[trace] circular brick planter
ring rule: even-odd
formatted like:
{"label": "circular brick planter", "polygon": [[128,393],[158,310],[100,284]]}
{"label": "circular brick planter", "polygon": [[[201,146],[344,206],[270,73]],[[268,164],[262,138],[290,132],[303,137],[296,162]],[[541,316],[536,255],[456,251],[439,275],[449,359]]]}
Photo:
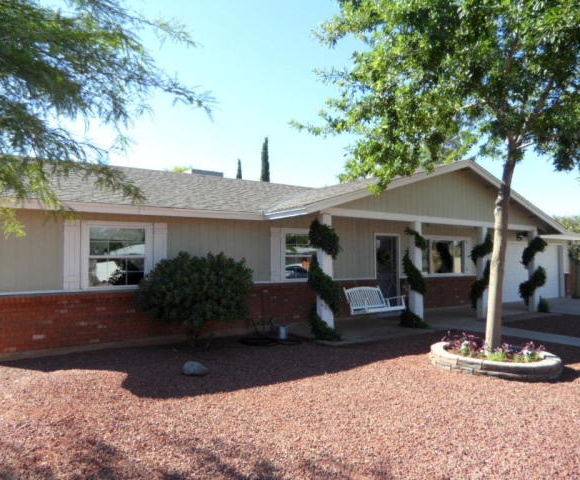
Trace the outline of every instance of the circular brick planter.
{"label": "circular brick planter", "polygon": [[548,381],[557,379],[562,372],[563,366],[560,358],[548,352],[542,352],[543,360],[528,363],[502,362],[466,357],[452,353],[447,350],[448,342],[439,342],[432,345],[429,356],[433,364],[446,369],[453,370],[457,370],[461,372],[479,375],[485,375],[515,380],[526,381]]}

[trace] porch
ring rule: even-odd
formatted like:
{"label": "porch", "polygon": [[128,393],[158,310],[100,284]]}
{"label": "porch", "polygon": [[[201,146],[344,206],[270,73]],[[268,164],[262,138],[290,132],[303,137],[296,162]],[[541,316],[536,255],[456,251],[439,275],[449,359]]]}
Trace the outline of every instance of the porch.
{"label": "porch", "polygon": [[[425,310],[425,321],[432,327],[428,329],[412,329],[399,326],[399,313],[335,318],[336,329],[341,332],[343,339],[342,344],[361,343],[428,333],[435,331],[458,330],[485,332],[485,321],[476,319],[474,310],[468,306],[434,308]],[[530,316],[542,315],[537,313],[529,313],[523,302],[504,303],[503,310],[505,327],[504,334],[509,334],[509,320],[520,320]],[[563,298],[549,300],[550,314],[580,315],[580,299]],[[305,337],[311,337],[309,325],[301,323],[290,326],[290,333]],[[577,343],[580,347],[580,338]]]}

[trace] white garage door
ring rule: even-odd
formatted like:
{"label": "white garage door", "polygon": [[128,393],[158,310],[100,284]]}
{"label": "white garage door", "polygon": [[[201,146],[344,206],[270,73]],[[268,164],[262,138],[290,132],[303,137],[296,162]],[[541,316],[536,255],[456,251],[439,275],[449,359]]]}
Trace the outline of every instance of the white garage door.
{"label": "white garage door", "polygon": [[[508,242],[506,257],[506,267],[504,280],[503,297],[504,302],[513,302],[522,300],[519,294],[519,285],[528,279],[528,272],[521,263],[522,252],[526,246],[526,242]],[[555,298],[559,297],[559,274],[558,247],[555,245],[548,245],[544,251],[537,254],[535,260],[536,266],[541,266],[546,270],[547,274],[546,284],[538,290],[538,294],[544,298]]]}
{"label": "white garage door", "polygon": [[521,263],[522,252],[526,246],[526,242],[508,242],[506,254],[506,265],[504,277],[503,296],[503,302],[513,302],[522,300],[519,294],[519,285],[528,279],[528,272]]}
{"label": "white garage door", "polygon": [[546,270],[547,274],[546,284],[538,290],[539,295],[544,298],[555,298],[559,297],[559,272],[558,249],[558,245],[548,245],[544,251],[537,254],[536,257],[536,265],[541,266]]}

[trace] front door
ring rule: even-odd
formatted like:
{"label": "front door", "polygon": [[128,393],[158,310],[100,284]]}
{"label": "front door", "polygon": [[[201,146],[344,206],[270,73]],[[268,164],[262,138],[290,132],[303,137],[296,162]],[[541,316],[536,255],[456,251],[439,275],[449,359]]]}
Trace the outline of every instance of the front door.
{"label": "front door", "polygon": [[377,235],[375,240],[376,260],[376,277],[380,288],[385,298],[391,297],[399,295],[398,266],[398,236]]}

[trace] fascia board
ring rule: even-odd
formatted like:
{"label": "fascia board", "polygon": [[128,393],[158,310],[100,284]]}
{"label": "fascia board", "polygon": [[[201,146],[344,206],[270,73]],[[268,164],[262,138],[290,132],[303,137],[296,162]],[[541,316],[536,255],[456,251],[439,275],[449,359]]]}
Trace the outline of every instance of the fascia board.
{"label": "fascia board", "polygon": [[554,240],[571,241],[575,241],[580,242],[580,234],[572,232],[568,232],[560,234],[540,235],[541,238],[547,240]]}
{"label": "fascia board", "polygon": [[[201,218],[262,221],[266,219],[260,213],[255,214],[246,212],[218,211],[156,207],[137,205],[118,205],[94,203],[72,202],[63,202],[64,207],[79,213],[97,213],[129,215],[171,217],[186,218]],[[24,202],[14,206],[14,208],[30,209],[35,210],[47,210],[37,201],[32,200]]]}
{"label": "fascia board", "polygon": [[[333,216],[342,217],[346,217],[362,219],[396,221],[409,223],[414,222],[448,225],[458,226],[475,227],[494,228],[493,222],[478,221],[462,219],[407,214],[358,210],[333,208],[324,211]],[[510,224],[507,226],[511,230],[517,230],[528,231],[534,228],[534,225]]]}

